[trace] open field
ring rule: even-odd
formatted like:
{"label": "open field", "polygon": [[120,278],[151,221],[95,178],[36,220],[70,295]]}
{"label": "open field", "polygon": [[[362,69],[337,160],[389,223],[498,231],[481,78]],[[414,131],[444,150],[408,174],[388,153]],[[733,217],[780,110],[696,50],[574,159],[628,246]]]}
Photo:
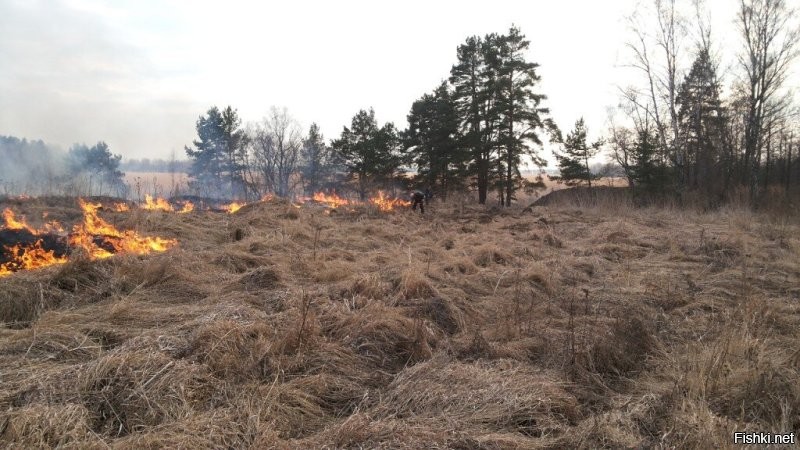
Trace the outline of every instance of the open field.
{"label": "open field", "polygon": [[188,174],[181,172],[172,173],[154,172],[125,172],[125,181],[131,189],[130,197],[137,201],[142,201],[146,193],[157,197],[161,196],[165,197],[174,195],[180,192],[186,192],[188,184]]}
{"label": "open field", "polygon": [[[624,202],[582,208],[566,205],[498,210],[460,203],[434,204],[424,217],[405,210],[387,214],[365,209],[327,214],[319,207],[298,207],[278,200],[245,206],[234,215],[201,211],[185,214],[142,211],[102,212],[105,219],[121,228],[179,240],[178,248],[153,256],[117,256],[99,261],[75,260],[60,266],[0,278],[0,443],[3,447],[136,448],[176,447],[189,448],[733,448],[733,431],[799,431],[800,420],[800,228],[796,223],[732,208],[706,214],[664,209],[634,209]],[[67,205],[55,208],[20,201],[10,206],[33,220],[46,210],[67,223],[81,214]]]}

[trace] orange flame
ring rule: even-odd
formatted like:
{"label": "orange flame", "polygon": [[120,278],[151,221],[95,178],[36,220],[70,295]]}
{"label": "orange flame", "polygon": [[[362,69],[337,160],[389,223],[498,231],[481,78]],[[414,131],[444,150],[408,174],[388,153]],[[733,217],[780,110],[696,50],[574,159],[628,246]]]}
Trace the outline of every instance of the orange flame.
{"label": "orange flame", "polygon": [[158,210],[166,212],[173,212],[174,209],[170,203],[166,200],[160,197],[154,200],[152,196],[148,194],[145,197],[145,204],[141,205],[142,208],[148,210]]}
{"label": "orange flame", "polygon": [[97,212],[101,205],[85,202],[80,198],[79,203],[84,213],[84,220],[82,224],[75,225],[69,239],[70,245],[82,248],[93,258],[107,258],[116,253],[126,252],[143,255],[154,251],[163,252],[177,244],[176,240],[157,237],[143,237],[131,230],[121,231],[98,216]]}
{"label": "orange flame", "polygon": [[337,195],[335,192],[331,194],[326,194],[322,192],[318,192],[313,195],[312,200],[321,203],[325,204],[332,208],[337,208],[345,205],[349,205],[352,203],[350,201]]}
{"label": "orange flame", "polygon": [[[153,252],[162,252],[178,244],[176,240],[157,237],[144,237],[131,230],[121,231],[98,216],[98,211],[102,206],[98,203],[88,203],[79,198],[79,203],[84,215],[83,222],[74,226],[72,233],[65,238],[69,246],[83,249],[91,259],[107,258],[117,253],[127,252],[141,255]],[[4,247],[7,262],[0,264],[0,276],[5,276],[19,270],[29,270],[67,262],[67,256],[56,256],[55,250],[48,250],[43,247],[43,240],[39,239],[32,245],[17,244],[10,247]],[[36,230],[23,221],[18,221],[10,208],[3,211],[4,224],[2,228],[13,230],[25,230],[37,236],[46,233],[51,235],[64,233],[62,226],[54,221],[45,224],[41,230]]]}
{"label": "orange flame", "polygon": [[193,203],[190,201],[186,201],[183,205],[182,209],[177,212],[180,213],[188,213],[193,211],[195,207]]}
{"label": "orange flame", "polygon": [[24,220],[24,218],[20,221],[17,220],[13,211],[6,207],[3,212],[4,223],[5,223],[4,227],[11,230],[27,230],[32,233],[37,234],[36,230],[27,224]]}
{"label": "orange flame", "polygon": [[[11,258],[4,263],[0,264],[0,276],[9,275],[17,270],[26,269],[33,269],[66,262],[66,257],[57,257],[52,249],[49,251],[43,248],[41,239],[28,246],[17,244],[10,247],[4,246],[4,253]],[[12,210],[6,208],[3,212],[3,216],[4,222],[2,228],[12,230],[25,230],[34,235],[39,235],[40,231],[27,224],[24,220],[17,220],[15,215]],[[48,233],[63,232],[63,230],[58,222],[52,221],[43,226],[43,231]]]}
{"label": "orange flame", "polygon": [[398,207],[406,207],[411,205],[410,201],[394,198],[390,198],[386,197],[383,191],[379,191],[377,197],[369,198],[369,203],[377,207],[380,211],[387,212],[392,211]]}
{"label": "orange flame", "polygon": [[39,240],[30,247],[24,247],[20,244],[10,247],[6,247],[6,252],[13,256],[12,260],[6,263],[0,265],[0,276],[9,275],[13,272],[12,269],[21,269],[30,270],[45,267],[56,264],[62,264],[67,262],[67,257],[56,257],[53,250],[47,250],[42,247],[42,241]]}
{"label": "orange flame", "polygon": [[245,203],[240,203],[235,201],[229,204],[225,205],[224,204],[221,208],[231,214],[235,213],[245,205]]}
{"label": "orange flame", "polygon": [[126,212],[130,210],[130,206],[128,204],[124,203],[116,203],[114,206],[115,211],[120,212]]}

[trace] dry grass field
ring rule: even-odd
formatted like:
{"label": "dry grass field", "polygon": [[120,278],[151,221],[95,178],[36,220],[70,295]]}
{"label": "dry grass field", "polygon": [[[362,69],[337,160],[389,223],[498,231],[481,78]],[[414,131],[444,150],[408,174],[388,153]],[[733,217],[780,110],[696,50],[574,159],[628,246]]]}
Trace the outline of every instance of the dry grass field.
{"label": "dry grass field", "polygon": [[189,178],[187,174],[182,172],[171,173],[153,172],[125,172],[125,182],[131,189],[130,197],[139,202],[143,201],[145,194],[149,194],[159,197],[166,197],[187,191]]}
{"label": "dry grass field", "polygon": [[[245,206],[236,213],[102,212],[105,218],[119,227],[179,240],[178,248],[153,256],[117,256],[99,261],[74,260],[64,265],[0,277],[0,446],[8,448],[453,448],[457,449],[602,448],[733,448],[733,431],[798,431],[800,427],[800,228],[795,222],[734,209],[697,213],[671,209],[635,209],[620,200],[590,207],[566,204],[500,210],[461,203],[433,204],[424,217],[406,210],[387,214],[363,209],[327,214],[320,208],[273,201]],[[66,223],[80,215],[75,209],[22,203],[11,207],[36,219],[44,209]]]}

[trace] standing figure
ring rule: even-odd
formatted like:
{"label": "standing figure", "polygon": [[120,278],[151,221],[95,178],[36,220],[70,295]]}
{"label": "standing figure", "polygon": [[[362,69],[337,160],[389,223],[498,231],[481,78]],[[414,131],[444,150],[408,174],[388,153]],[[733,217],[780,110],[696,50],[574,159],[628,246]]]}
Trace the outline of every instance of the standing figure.
{"label": "standing figure", "polygon": [[433,196],[433,194],[429,186],[428,188],[426,188],[424,192],[425,202],[426,206],[432,200]]}
{"label": "standing figure", "polygon": [[421,190],[416,190],[412,192],[410,197],[412,205],[411,206],[414,212],[419,204],[421,213],[424,214],[424,205],[425,195]]}

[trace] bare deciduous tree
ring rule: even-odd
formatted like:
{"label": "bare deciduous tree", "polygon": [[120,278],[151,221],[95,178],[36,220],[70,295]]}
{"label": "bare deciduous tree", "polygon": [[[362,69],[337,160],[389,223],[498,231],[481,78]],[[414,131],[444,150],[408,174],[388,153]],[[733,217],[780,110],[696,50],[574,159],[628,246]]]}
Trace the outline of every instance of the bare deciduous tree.
{"label": "bare deciduous tree", "polygon": [[260,186],[262,195],[270,192],[282,197],[290,194],[294,186],[293,179],[297,167],[299,152],[302,146],[303,138],[299,125],[291,116],[286,108],[279,109],[272,106],[269,116],[264,118],[260,123],[250,125],[248,132],[251,157],[254,170],[250,177],[253,184]]}
{"label": "bare deciduous tree", "polygon": [[771,125],[790,109],[791,101],[783,89],[790,71],[791,64],[798,54],[797,42],[800,37],[800,29],[794,22],[797,14],[795,9],[788,6],[785,0],[741,0],[737,20],[744,46],[738,58],[743,74],[739,88],[739,93],[743,98],[745,106],[742,172],[742,182],[749,185],[753,201],[757,197],[759,172],[761,164],[762,151]]}
{"label": "bare deciduous tree", "polygon": [[[633,40],[627,44],[632,56],[630,67],[640,70],[646,79],[644,88],[629,87],[621,90],[623,98],[628,104],[626,109],[631,113],[631,117],[640,124],[653,123],[656,128],[662,152],[661,158],[674,157],[674,147],[678,137],[677,114],[676,100],[681,71],[680,66],[683,48],[681,37],[686,34],[685,20],[678,12],[675,0],[653,0],[653,15],[639,10],[627,19],[634,36]],[[654,30],[654,35],[649,35],[648,30]],[[650,22],[654,17],[655,23]]]}

